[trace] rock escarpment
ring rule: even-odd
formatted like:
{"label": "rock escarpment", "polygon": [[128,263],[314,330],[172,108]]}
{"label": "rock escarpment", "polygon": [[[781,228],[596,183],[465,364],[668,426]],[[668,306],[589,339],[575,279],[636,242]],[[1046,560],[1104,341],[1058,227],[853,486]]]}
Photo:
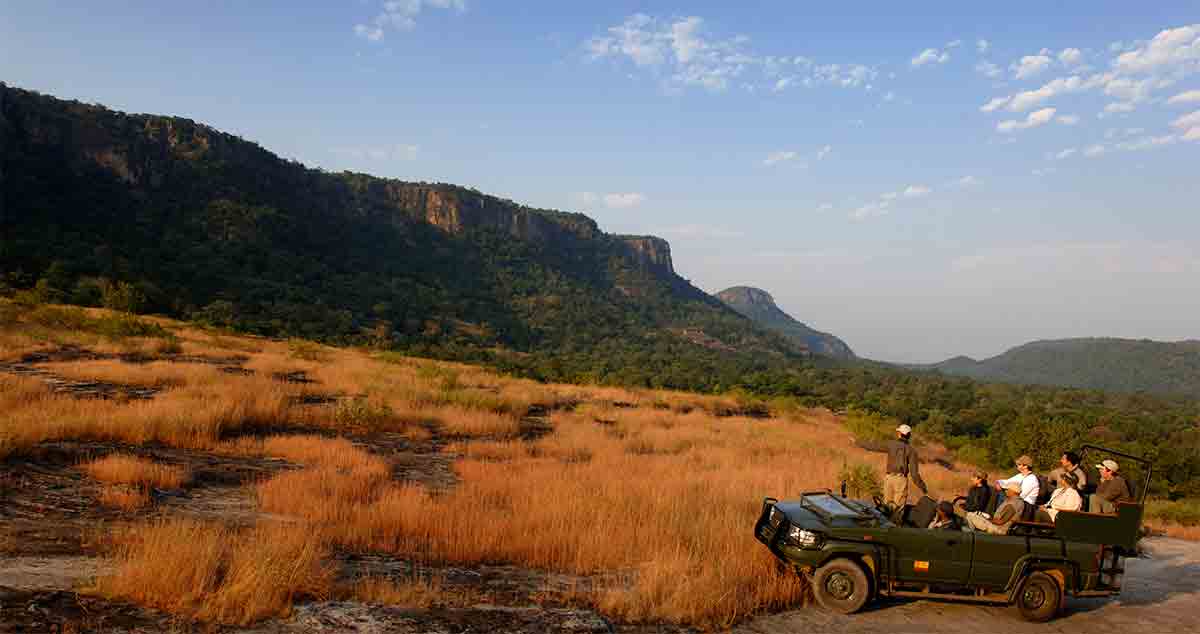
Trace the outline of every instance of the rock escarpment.
{"label": "rock escarpment", "polygon": [[736,286],[724,290],[717,294],[717,298],[736,311],[752,320],[780,333],[805,346],[811,353],[839,359],[855,359],[855,355],[848,345],[836,336],[815,330],[793,318],[778,307],[770,294],[762,289],[745,286]]}

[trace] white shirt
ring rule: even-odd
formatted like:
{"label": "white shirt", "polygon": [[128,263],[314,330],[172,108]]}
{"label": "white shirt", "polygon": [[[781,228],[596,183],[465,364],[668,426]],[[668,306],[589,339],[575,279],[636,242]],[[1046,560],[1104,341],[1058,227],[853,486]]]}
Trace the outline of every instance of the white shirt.
{"label": "white shirt", "polygon": [[1024,476],[1019,473],[1009,478],[997,481],[997,484],[1003,489],[1010,482],[1020,482],[1021,488],[1020,498],[1030,505],[1035,505],[1039,492],[1040,487],[1037,476],[1031,472],[1030,474]]}
{"label": "white shirt", "polygon": [[1053,491],[1050,499],[1045,508],[1046,512],[1050,516],[1052,520],[1056,520],[1056,516],[1059,510],[1078,511],[1082,506],[1082,498],[1076,489],[1072,488],[1058,488]]}

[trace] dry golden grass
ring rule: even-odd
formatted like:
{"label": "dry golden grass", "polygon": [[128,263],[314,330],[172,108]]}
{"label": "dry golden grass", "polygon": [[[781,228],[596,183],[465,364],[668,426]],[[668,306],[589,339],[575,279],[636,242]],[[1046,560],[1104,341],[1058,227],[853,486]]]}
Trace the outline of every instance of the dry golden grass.
{"label": "dry golden grass", "polygon": [[359,580],[348,587],[342,593],[346,599],[364,603],[409,608],[427,608],[437,604],[446,604],[447,593],[443,588],[440,580],[409,579],[399,582],[380,577],[367,577]]}
{"label": "dry golden grass", "polygon": [[150,505],[151,499],[149,495],[144,489],[121,486],[109,486],[101,489],[98,499],[103,505],[129,511],[135,511]]}
{"label": "dry golden grass", "polygon": [[176,363],[168,361],[157,361],[141,364],[134,364],[116,360],[96,360],[49,363],[42,364],[38,366],[67,378],[79,380],[93,380],[128,385],[163,388],[169,388],[218,380],[219,370],[214,366],[204,364]]}
{"label": "dry golden grass", "polygon": [[92,477],[105,483],[132,485],[146,488],[175,489],[181,487],[188,477],[187,469],[181,467],[161,464],[148,459],[126,454],[113,454],[84,464],[79,468]]}
{"label": "dry golden grass", "polygon": [[[881,472],[885,456],[860,450],[834,416],[777,404],[773,419],[749,419],[728,414],[763,405],[738,397],[572,385],[545,385],[502,377],[477,367],[265,340],[244,340],[176,326],[186,354],[246,354],[252,377],[209,372],[173,376],[181,383],[146,402],[82,401],[52,394],[35,380],[0,375],[0,454],[58,438],[156,442],[195,450],[282,458],[302,466],[254,485],[261,510],[290,518],[288,525],[238,532],[212,525],[165,521],[137,530],[119,554],[119,573],[101,584],[106,593],[195,618],[238,624],[284,612],[297,595],[325,596],[330,590],[328,571],[321,563],[329,548],[382,552],[421,562],[466,565],[499,562],[595,577],[604,581],[581,595],[608,614],[627,620],[725,627],[755,612],[803,602],[807,590],[797,576],[779,573],[774,559],[749,531],[764,495],[785,496],[835,484],[844,464],[864,464]],[[427,426],[452,439],[459,485],[435,495],[420,485],[395,482],[389,461],[343,438],[314,435],[251,437],[244,434],[300,427],[331,433],[428,435]],[[387,587],[382,580],[367,580],[359,593],[371,601],[423,604],[445,588]],[[935,496],[950,497],[966,489],[967,475],[928,463],[921,469]],[[516,441],[521,418],[535,406],[550,408],[554,432],[534,442]],[[171,364],[122,365],[88,365],[135,384],[139,370],[166,377]],[[299,405],[298,397],[309,392],[350,396],[330,405]],[[304,371],[316,385],[283,384],[271,374]],[[574,413],[555,408],[578,403]]]}
{"label": "dry golden grass", "polygon": [[242,531],[235,531],[220,525],[186,520],[163,520],[137,528],[123,535],[115,556],[116,567],[112,575],[99,578],[93,591],[108,598],[131,601],[188,618],[243,626],[263,618],[288,616],[295,600],[308,597],[323,598],[329,596],[333,587],[334,571],[327,563],[329,552],[301,526],[264,525]]}

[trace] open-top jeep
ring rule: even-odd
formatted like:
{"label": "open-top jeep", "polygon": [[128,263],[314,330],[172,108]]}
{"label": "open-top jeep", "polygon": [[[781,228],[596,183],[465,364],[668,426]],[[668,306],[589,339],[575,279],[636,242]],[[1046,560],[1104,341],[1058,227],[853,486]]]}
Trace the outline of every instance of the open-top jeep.
{"label": "open-top jeep", "polygon": [[[1062,608],[1066,597],[1104,597],[1120,593],[1124,558],[1135,554],[1152,465],[1143,459],[1089,444],[1083,448],[1085,465],[1088,452],[1117,455],[1142,467],[1142,487],[1136,503],[1118,503],[1116,514],[1060,511],[1056,523],[1016,522],[1005,536],[976,532],[935,530],[910,525],[911,505],[897,515],[877,499],[867,503],[827,491],[805,493],[793,501],[765,498],[754,534],[783,564],[809,577],[817,602],[824,607],[848,614],[858,611],[870,600],[880,597],[910,597],[1016,605],[1021,615],[1032,622],[1052,619]],[[898,524],[890,518],[904,516]]]}

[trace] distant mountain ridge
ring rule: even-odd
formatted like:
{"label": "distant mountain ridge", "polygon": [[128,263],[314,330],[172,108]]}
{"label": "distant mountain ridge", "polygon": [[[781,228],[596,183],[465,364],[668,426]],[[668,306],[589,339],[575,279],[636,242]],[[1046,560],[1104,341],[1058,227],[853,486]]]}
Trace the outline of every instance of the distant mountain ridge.
{"label": "distant mountain ridge", "polygon": [[950,375],[962,376],[982,380],[1095,389],[1124,392],[1146,392],[1166,394],[1200,395],[1200,341],[1192,340],[1173,342],[1111,338],[1073,338],[1056,340],[1040,340],[1018,346],[996,356],[981,361],[959,356],[937,363],[918,367],[935,370]]}
{"label": "distant mountain ridge", "polygon": [[762,289],[746,286],[734,286],[717,293],[716,297],[733,309],[754,321],[778,332],[803,345],[813,354],[847,360],[857,357],[846,343],[834,335],[816,330],[797,320],[779,308],[770,294]]}

